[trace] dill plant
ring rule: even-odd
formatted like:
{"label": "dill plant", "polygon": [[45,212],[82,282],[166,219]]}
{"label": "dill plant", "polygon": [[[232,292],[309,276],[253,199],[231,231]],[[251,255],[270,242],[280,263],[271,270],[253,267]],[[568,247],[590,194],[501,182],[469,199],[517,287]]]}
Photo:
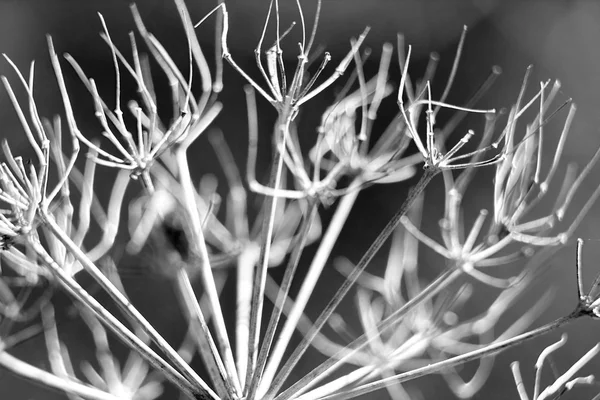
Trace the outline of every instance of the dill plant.
{"label": "dill plant", "polygon": [[[319,11],[310,30],[298,1],[301,37],[295,68],[286,71],[280,41],[289,33],[280,26],[278,0],[272,0],[255,54],[260,83],[238,65],[228,46],[229,19],[225,2],[200,21],[192,20],[182,0],[175,1],[187,39],[189,69],[180,69],[157,38],[146,28],[135,6],[131,8],[138,32],[129,34],[131,49],[117,49],[101,14],[102,38],[110,49],[116,78],[114,97],[102,97],[96,83],[70,55],[58,57],[51,37],[47,41],[65,115],[49,120],[39,115],[34,94],[34,66],[26,77],[6,55],[17,79],[1,78],[36,158],[29,163],[3,142],[4,161],[0,166],[0,243],[2,266],[0,285],[0,365],[21,377],[65,392],[72,399],[151,399],[160,397],[165,384],[176,388],[183,399],[346,399],[377,392],[396,400],[414,397],[404,383],[428,374],[441,374],[456,397],[469,398],[477,394],[491,373],[495,354],[555,330],[578,317],[600,318],[600,279],[594,280],[587,294],[582,276],[582,240],[576,243],[577,304],[572,313],[534,329],[529,328],[548,300],[548,295],[501,333],[493,332],[499,320],[540,275],[552,253],[571,239],[575,229],[600,193],[598,188],[571,219],[564,221],[573,199],[600,156],[598,151],[578,176],[571,166],[547,215],[539,217],[538,204],[549,195],[575,112],[573,103],[557,101],[560,83],[544,80],[531,93],[529,69],[513,104],[507,110],[477,109],[477,102],[500,72],[496,68],[465,106],[446,102],[459,65],[466,29],[461,37],[452,69],[439,99],[433,99],[435,59],[418,80],[409,74],[411,50],[399,35],[397,45],[383,44],[378,72],[372,77],[365,76],[362,45],[369,28],[351,41],[348,52],[331,68],[332,55],[313,51]],[[224,213],[218,210],[221,200],[210,177],[195,185],[189,168],[190,146],[213,125],[225,106],[217,98],[223,87],[223,60],[245,79],[249,141],[245,171],[242,175],[222,135],[213,131],[210,137],[228,186]],[[170,343],[130,301],[120,279],[115,250],[122,249],[135,256],[148,250],[148,241],[156,247],[151,262],[175,290],[189,330],[182,343]],[[330,253],[360,192],[370,186],[402,182],[417,176],[419,180],[357,264],[347,259],[330,260]],[[97,361],[83,363],[79,373],[71,362],[68,343],[61,342],[51,297],[53,290],[63,290],[76,300],[76,314],[91,331]],[[565,336],[539,355],[532,399],[556,398],[579,384],[593,384],[593,376],[577,377],[579,370],[600,351],[598,344],[546,387],[540,374],[549,355],[567,342]],[[90,94],[106,143],[102,145],[80,130],[64,75],[67,64]],[[272,160],[269,181],[260,183],[255,174],[259,137],[256,92],[274,108],[278,116],[272,133]],[[469,228],[465,226],[463,202],[477,168],[495,168],[492,211],[482,210]],[[309,149],[302,149],[297,118],[303,105],[341,81],[343,89],[324,112],[314,141]],[[440,243],[421,227],[424,190],[437,175],[443,181],[445,196]],[[316,317],[304,313],[326,264],[333,264],[346,279]],[[50,367],[48,371],[13,356],[10,350],[40,331],[44,335]],[[464,319],[460,312],[476,288],[464,276],[498,290],[487,312]],[[200,47],[195,30],[207,18],[218,18],[217,45],[221,53],[212,66]],[[438,253],[447,263],[442,273],[429,283],[419,275],[419,245]],[[563,118],[563,128],[549,168],[542,164],[545,125]],[[106,208],[93,190],[98,167],[118,170]],[[160,73],[167,78],[171,92],[171,119],[163,119],[152,78]],[[82,270],[89,274],[120,310],[114,314],[74,277]],[[298,380],[290,376],[311,346],[326,357]],[[395,98],[398,114],[380,133],[374,130],[380,104]],[[317,248],[296,294],[290,290],[306,246]],[[391,243],[383,277],[365,270],[387,240]],[[236,308],[228,311],[222,303],[224,274],[235,280]],[[512,363],[516,398],[530,399],[518,362]],[[113,355],[108,333],[118,338],[130,351],[124,363]],[[454,132],[468,113],[481,120],[480,131]],[[124,102],[121,89],[123,79],[134,80],[139,98]],[[349,314],[336,309],[355,287],[355,307]],[[257,212],[249,211],[248,189],[264,201]],[[92,223],[104,228],[100,239],[91,246],[88,236]],[[517,262],[523,266],[511,278],[495,272]],[[334,205],[335,211],[328,224],[321,226],[320,210]],[[479,363],[473,375],[466,379],[459,366],[471,361]],[[401,80],[395,86],[388,77],[393,64],[400,68]],[[267,43],[267,25],[274,19],[277,37]],[[272,279],[268,268],[283,265],[282,279]],[[137,188],[138,196],[126,205],[126,189]],[[443,126],[437,123],[441,110],[453,113]],[[82,171],[76,166],[82,149],[88,154]],[[118,244],[117,232],[128,231],[128,243]],[[22,85],[27,96],[19,100],[12,87]],[[347,320],[357,320],[363,332],[355,334]],[[194,359],[200,359],[206,371],[200,373],[192,367]],[[233,333],[226,323],[226,314],[236,316]],[[30,304],[35,287],[49,286]],[[303,338],[297,346],[290,345],[294,332]],[[447,145],[449,135],[460,136],[454,146]],[[466,150],[471,139],[479,142],[475,150]],[[325,325],[334,330],[336,337],[324,334]],[[199,280],[201,293],[192,283]]]}

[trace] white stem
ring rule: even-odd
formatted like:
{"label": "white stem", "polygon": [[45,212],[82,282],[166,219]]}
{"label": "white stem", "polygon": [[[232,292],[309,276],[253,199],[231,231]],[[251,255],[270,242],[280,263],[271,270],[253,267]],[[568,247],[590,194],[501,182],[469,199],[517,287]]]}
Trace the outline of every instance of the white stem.
{"label": "white stem", "polygon": [[284,355],[292,335],[296,329],[297,325],[312,294],[318,280],[345,223],[360,191],[356,190],[346,195],[341,199],[325,234],[321,240],[320,245],[314,257],[291,310],[273,348],[261,381],[261,389],[259,393],[265,393],[272,381]]}
{"label": "white stem", "polygon": [[73,395],[85,398],[91,400],[118,400],[119,398],[96,388],[71,380],[61,378],[53,374],[33,366],[5,352],[0,352],[0,366],[14,373],[19,376],[42,384],[48,387]]}
{"label": "white stem", "polygon": [[258,260],[260,249],[257,245],[249,245],[240,255],[238,259],[237,272],[237,286],[236,323],[236,363],[239,377],[241,381],[244,381],[246,375],[247,369],[249,342],[249,336],[250,312],[252,305],[253,281],[253,269]]}
{"label": "white stem", "polygon": [[206,392],[216,399],[217,397],[204,381],[179,355],[176,351],[156,330],[152,325],[129,301],[100,270],[94,263],[89,260],[81,249],[73,243],[66,233],[57,225],[52,216],[43,211],[41,217],[45,224],[50,230],[64,245],[71,254],[81,263],[83,267],[107,292],[125,314],[139,325],[142,329],[177,367],[188,380],[193,383],[197,390],[201,390]]}
{"label": "white stem", "polygon": [[[260,256],[254,272],[254,278],[252,304],[250,319],[250,328],[248,360],[248,365],[250,368],[246,377],[246,389],[248,389],[248,385],[252,382],[258,354],[259,340],[267,272],[271,248],[271,243],[273,235],[278,201],[278,197],[273,196],[267,209],[268,216],[263,225],[261,240],[262,247]],[[278,120],[275,135],[281,133],[282,137],[279,147],[273,150],[277,152],[274,158],[275,161],[273,166],[275,169],[270,179],[270,186],[277,190],[280,188],[283,172],[284,156],[289,133],[289,126],[291,122],[292,114],[291,106],[287,106],[282,112]]]}
{"label": "white stem", "polygon": [[[189,392],[197,391],[191,382],[187,378],[183,376],[157,354],[145,343],[120,322],[116,317],[107,310],[54,261],[42,246],[34,241],[30,241],[33,249],[51,271],[64,289],[71,295],[80,302],[107,326],[128,345],[137,352],[152,365],[164,373],[166,377],[184,391]],[[202,383],[201,388],[215,399],[218,399],[209,387],[198,377]]]}
{"label": "white stem", "polygon": [[[202,219],[199,213],[196,198],[196,192],[192,182],[186,153],[187,146],[178,149],[177,153],[177,158],[179,177],[183,192],[183,202],[185,206],[191,227],[191,238],[190,243],[192,247],[192,251],[200,257],[201,262],[199,268],[204,289],[207,296],[212,313],[216,335],[217,343],[223,359],[222,361],[229,379],[236,391],[240,391],[241,389],[226,328],[218,294],[215,284],[201,223]],[[185,287],[192,291],[187,295],[196,297],[190,285]],[[215,359],[219,358],[219,354],[214,354]]]}

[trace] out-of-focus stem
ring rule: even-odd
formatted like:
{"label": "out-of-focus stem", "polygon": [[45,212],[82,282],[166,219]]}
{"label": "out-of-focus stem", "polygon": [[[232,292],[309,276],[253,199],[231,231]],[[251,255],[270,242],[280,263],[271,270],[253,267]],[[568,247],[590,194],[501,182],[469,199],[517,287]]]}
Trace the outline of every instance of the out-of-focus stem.
{"label": "out-of-focus stem", "polygon": [[237,273],[236,290],[237,294],[236,313],[236,364],[239,377],[241,381],[245,380],[247,370],[249,342],[249,333],[250,315],[252,304],[253,282],[253,269],[258,260],[260,249],[258,245],[248,245],[240,255],[237,262]]}
{"label": "out-of-focus stem", "polygon": [[79,397],[91,400],[119,400],[119,398],[101,390],[72,380],[64,379],[53,374],[33,366],[5,352],[0,352],[0,366],[19,376],[42,384],[48,387]]}
{"label": "out-of-focus stem", "polygon": [[299,360],[308,348],[313,340],[323,327],[328,319],[348,292],[356,280],[398,225],[401,219],[406,213],[431,180],[440,170],[431,166],[425,170],[419,181],[409,192],[405,200],[396,213],[391,219],[368,249],[354,269],[350,273],[333,298],[327,305],[317,319],[312,330],[302,341],[294,351],[275,378],[265,398],[272,399],[279,390]]}
{"label": "out-of-focus stem", "polygon": [[[59,266],[39,243],[31,241],[32,248],[57,279],[61,282],[61,286],[76,299],[82,303],[114,333],[152,365],[164,373],[167,378],[186,393],[202,392],[217,400],[216,394],[198,377],[202,385],[196,385],[201,389],[195,388],[196,384],[189,381],[158,355],[145,343],[120,322],[117,318],[108,311]],[[145,332],[152,337],[152,331],[158,335],[147,321],[140,316],[151,329],[147,331],[140,321],[139,323]],[[161,338],[168,348],[164,349],[161,343],[156,343],[166,354],[169,348],[175,352],[176,358],[180,359],[176,352]],[[128,301],[129,308],[125,310],[128,316],[130,308],[136,311]],[[137,318],[130,316],[137,323]]]}
{"label": "out-of-focus stem", "polygon": [[433,374],[486,356],[490,356],[501,352],[507,349],[551,332],[572,321],[582,315],[580,311],[576,311],[543,326],[506,340],[491,344],[480,349],[476,350],[416,369],[402,373],[371,383],[362,385],[356,388],[329,396],[319,398],[322,400],[345,399],[362,395],[384,387],[390,382],[400,383],[415,379],[423,376]]}
{"label": "out-of-focus stem", "polygon": [[[314,369],[280,395],[282,399],[287,399],[292,393],[296,395],[304,392],[321,381],[329,376],[335,371],[346,363],[348,359],[361,350],[370,343],[370,338],[377,335],[370,335],[366,332],[345,347],[344,352],[330,358]],[[457,269],[452,270],[448,269],[421,291],[413,298],[378,324],[377,329],[378,334],[382,334],[406,315],[424,302],[430,300],[444,289],[462,274],[462,271]],[[333,386],[329,384],[325,386]]]}

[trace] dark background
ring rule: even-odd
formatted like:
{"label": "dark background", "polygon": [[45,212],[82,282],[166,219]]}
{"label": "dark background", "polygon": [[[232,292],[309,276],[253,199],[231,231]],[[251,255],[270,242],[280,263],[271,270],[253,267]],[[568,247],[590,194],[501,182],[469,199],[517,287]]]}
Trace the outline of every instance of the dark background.
{"label": "dark background", "polygon": [[[593,154],[600,142],[598,131],[600,96],[600,54],[597,44],[600,37],[600,5],[593,1],[405,0],[375,0],[371,1],[325,0],[317,37],[338,60],[349,49],[349,37],[358,35],[367,24],[373,27],[365,43],[373,49],[372,60],[377,60],[383,41],[395,41],[396,32],[403,32],[416,54],[413,75],[417,77],[430,51],[439,51],[442,59],[436,87],[441,90],[452,62],[456,42],[464,24],[469,26],[466,47],[450,102],[462,103],[487,75],[492,65],[500,65],[505,72],[482,102],[481,107],[508,107],[515,100],[527,65],[534,64],[530,96],[540,79],[557,78],[563,83],[561,99],[574,97],[578,110],[557,179],[567,162],[575,161],[583,165]],[[68,50],[98,83],[101,91],[110,96],[114,87],[110,52],[98,36],[101,26],[95,11],[104,14],[113,39],[119,48],[128,49],[127,32],[134,28],[127,1],[0,1],[0,52],[6,53],[25,72],[30,61],[36,59],[36,95],[41,114],[50,116],[63,110],[47,55],[45,33],[52,35],[59,54]],[[409,183],[368,189],[362,194],[334,252],[356,261],[395,210],[406,193]],[[570,312],[575,304],[574,258],[575,246],[571,242],[547,263],[547,273],[517,304],[500,323],[505,327],[524,312],[549,286],[557,289],[553,302],[534,324],[539,325]],[[168,283],[158,277],[149,274],[125,279],[130,294],[139,306],[169,339],[176,340],[184,333]],[[237,61],[253,76],[259,76],[253,64],[252,51],[259,36],[269,1],[227,1],[230,17],[229,47]],[[542,349],[559,338],[559,334],[554,334],[499,355],[493,375],[476,398],[495,399],[518,398],[509,367],[510,361],[519,360],[526,384],[531,394],[535,360]],[[225,65],[225,90],[220,98],[226,107],[216,123],[224,132],[240,165],[244,164],[247,139],[246,111],[241,78]],[[176,60],[185,66],[186,44],[176,10],[170,1],[147,0],[137,4],[145,22]],[[598,341],[599,327],[591,321],[577,321],[566,329],[569,334],[569,344],[557,353],[556,366],[563,372]],[[600,205],[596,205],[575,234],[585,239],[585,270],[588,284],[597,272]],[[94,122],[90,99],[67,65],[63,63],[69,89],[75,101],[79,124],[92,136],[99,134],[99,126]],[[8,139],[16,153],[27,151],[22,132],[5,91],[0,89],[0,136]],[[58,394],[32,388],[30,384],[0,371],[0,398],[21,399],[63,398]],[[443,189],[440,180],[435,180],[427,191],[424,229],[435,236],[437,221],[442,212]],[[467,210],[489,207],[492,174],[490,170],[480,172],[465,206]],[[202,137],[196,147],[194,175],[218,171],[214,155]],[[301,125],[311,132],[334,93],[327,92],[308,104]],[[413,382],[426,398],[453,398],[440,377],[433,377]],[[69,322],[61,331],[72,352],[83,358],[86,348],[82,326]],[[16,350],[20,356],[46,365],[43,341],[37,339]],[[259,110],[263,149],[267,149],[269,132],[275,114],[264,102]],[[421,259],[424,277],[432,279],[443,266],[438,258],[424,251]],[[600,165],[581,190],[573,208],[575,212],[600,182]],[[198,33],[207,58],[211,60],[214,32],[209,21]],[[193,19],[198,20],[216,4],[212,1],[187,2]],[[297,18],[295,1],[281,0],[283,26]],[[485,308],[485,289],[481,291],[465,313],[472,314]],[[600,389],[575,390],[568,398],[592,398]],[[17,80],[7,63],[0,62],[0,73],[8,76],[16,88]],[[596,359],[583,372],[600,375],[600,359]],[[309,28],[314,10],[314,2],[303,3]],[[561,118],[548,131],[548,137],[558,138]],[[316,300],[309,305],[308,315],[315,315],[323,301]],[[289,64],[295,65],[295,46],[286,48]],[[551,159],[556,140],[547,139],[547,160]],[[371,268],[385,260],[386,252],[382,251]],[[104,186],[110,183],[110,172],[101,171],[107,177]],[[395,110],[393,102],[387,109],[390,117]],[[376,64],[368,64],[365,69],[374,71]],[[352,319],[350,299],[347,316]],[[342,279],[331,272],[331,279]]]}

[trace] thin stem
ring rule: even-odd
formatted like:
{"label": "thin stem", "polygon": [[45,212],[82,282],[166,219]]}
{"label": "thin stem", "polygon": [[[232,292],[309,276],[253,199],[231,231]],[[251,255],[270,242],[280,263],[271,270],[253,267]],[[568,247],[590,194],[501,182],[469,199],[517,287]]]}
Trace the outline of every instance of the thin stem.
{"label": "thin stem", "polygon": [[322,0],[317,0],[317,6],[313,25],[308,45],[305,49],[305,55],[309,55],[311,49],[315,38],[319,20],[322,3]]}
{"label": "thin stem", "polygon": [[59,377],[52,373],[43,370],[25,362],[5,352],[0,352],[0,366],[13,373],[23,378],[40,383],[48,387],[64,392],[73,396],[81,397],[91,400],[118,400],[118,397],[91,386],[72,380]]}
{"label": "thin stem", "polygon": [[[220,6],[222,6],[223,18],[223,27],[221,35],[222,56],[238,73],[244,77],[251,86],[266,99],[272,104],[275,105],[281,101],[279,98],[275,99],[272,97],[263,89],[246,73],[241,68],[234,60],[231,55],[227,43],[227,38],[229,27],[229,20],[228,13],[225,6],[225,3],[220,3]],[[260,69],[263,71],[263,75],[265,75],[264,70]],[[266,82],[269,82],[268,78]]]}
{"label": "thin stem", "polygon": [[259,382],[264,371],[268,356],[283,309],[283,306],[288,297],[292,282],[301,256],[309,236],[309,233],[313,223],[318,214],[318,202],[313,199],[310,203],[309,207],[301,225],[299,235],[299,241],[295,245],[287,265],[274,306],[258,357],[258,360],[252,383],[249,388],[248,399],[254,399],[259,388]]}
{"label": "thin stem", "polygon": [[[217,399],[216,394],[198,376],[198,388],[194,388],[194,384],[183,376],[151,349],[146,344],[119,321],[113,314],[108,311],[56,263],[39,243],[31,241],[32,248],[44,263],[61,283],[62,287],[71,295],[82,303],[120,338],[151,364],[165,374],[168,379],[184,391],[205,394],[210,398]],[[159,335],[150,324],[140,315],[140,317],[150,328],[147,332],[143,323],[139,323],[150,338],[152,333]],[[164,352],[169,355],[168,349],[173,349],[160,337],[164,343],[157,343]],[[179,361],[187,366],[174,350],[173,362]],[[129,308],[135,310],[129,302],[125,312],[130,315]]]}
{"label": "thin stem", "polygon": [[370,29],[370,27],[367,27],[352,46],[352,48],[346,56],[340,63],[333,74],[325,81],[317,87],[297,101],[296,106],[300,107],[299,106],[304,103],[311,99],[331,85],[344,73],[351,61],[353,56],[358,50],[364,40]]}
{"label": "thin stem", "polygon": [[210,395],[210,397],[216,398],[216,394],[211,390],[197,373],[178,355],[176,351],[156,330],[153,326],[129,301],[100,270],[95,264],[90,261],[82,250],[74,244],[68,235],[57,225],[52,216],[48,215],[45,211],[42,211],[40,216],[46,225],[53,234],[81,264],[86,271],[103,287],[126,315],[138,324],[142,329],[177,367],[189,382],[192,382],[197,391],[203,391]]}
{"label": "thin stem", "polygon": [[[513,375],[519,396],[521,400],[529,400],[529,398],[523,382],[522,376],[520,371],[519,362],[514,362],[510,364],[510,365]],[[534,394],[534,399],[536,398]]]}
{"label": "thin stem", "polygon": [[583,283],[582,270],[582,263],[583,243],[583,239],[579,238],[577,239],[576,254],[576,269],[577,289],[578,301],[581,301],[584,295]]}
{"label": "thin stem", "polygon": [[[222,310],[211,267],[205,240],[201,224],[201,219],[197,205],[195,188],[192,183],[187,156],[187,146],[177,149],[177,161],[180,181],[183,191],[183,201],[189,218],[192,252],[200,258],[199,270],[205,292],[208,297],[217,337],[217,344],[221,353],[223,363],[229,379],[233,384],[233,390],[241,391],[240,385],[224,320],[224,315]],[[180,288],[192,291],[187,296],[196,297],[190,284]],[[206,329],[207,340],[212,341],[210,332]],[[214,354],[215,362],[219,363],[219,354]],[[198,308],[196,312],[202,312]]]}
{"label": "thin stem", "polygon": [[[253,306],[251,310],[250,321],[250,329],[248,359],[248,368],[246,378],[245,393],[248,389],[248,386],[252,380],[256,365],[261,322],[267,271],[276,215],[276,211],[278,199],[276,196],[272,196],[269,202],[266,203],[265,218],[263,222],[261,237],[261,249],[259,260],[254,269],[254,278],[252,302]],[[282,181],[284,154],[289,132],[289,125],[291,122],[293,110],[291,105],[286,105],[282,111],[278,120],[275,135],[281,134],[282,137],[279,146],[274,146],[273,162],[269,186],[277,191]]]}
{"label": "thin stem", "polygon": [[551,332],[572,321],[582,315],[580,311],[576,311],[568,315],[560,318],[543,326],[506,340],[498,342],[482,348],[435,363],[418,368],[370,383],[362,385],[350,390],[345,391],[332,395],[321,398],[321,400],[346,399],[359,396],[385,387],[391,382],[400,383],[415,379],[427,375],[437,373],[480,358],[497,354],[507,349]]}
{"label": "thin stem", "polygon": [[249,335],[250,317],[252,304],[253,282],[253,269],[259,258],[260,249],[258,245],[254,246],[250,245],[238,256],[236,291],[237,295],[236,310],[236,364],[240,381],[244,382],[247,372],[248,367]]}
{"label": "thin stem", "polygon": [[[441,97],[440,98],[440,102],[443,103],[445,102],[453,84],[455,79],[463,49],[467,30],[467,26],[465,25],[461,34],[455,57],[451,71],[445,88]],[[434,119],[437,115],[441,107],[437,105],[434,112]]]}
{"label": "thin stem", "polygon": [[[271,383],[280,364],[286,349],[307,304],[312,295],[319,278],[344,225],[360,191],[356,190],[344,196],[340,201],[325,233],[321,239],[319,247],[313,259],[296,298],[281,331],[278,335],[277,341],[271,352],[268,362],[261,381],[261,387],[265,390]],[[360,183],[360,179],[355,179],[355,183]]]}
{"label": "thin stem", "polygon": [[199,350],[200,354],[204,355],[203,359],[211,379],[215,385],[218,393],[222,397],[235,393],[235,389],[232,387],[231,382],[228,378],[223,363],[209,329],[205,318],[199,304],[185,268],[181,267],[178,272],[176,278],[177,289],[180,295],[182,304],[185,310],[190,325],[189,328],[193,335],[193,339]]}
{"label": "thin stem", "polygon": [[[384,334],[387,329],[397,324],[406,315],[424,302],[430,300],[444,289],[461,275],[462,271],[457,269],[451,270],[449,269],[442,274],[434,281],[421,291],[413,298],[378,324],[377,324],[375,332],[371,331],[366,332],[348,345],[339,353],[330,358],[314,369],[280,395],[277,396],[277,400],[285,400],[304,392],[328,376],[344,364],[367,345],[372,343],[372,338]],[[341,377],[342,381],[347,377]],[[373,335],[376,331],[377,335]]]}
{"label": "thin stem", "polygon": [[539,395],[542,371],[543,366],[546,359],[549,355],[566,344],[568,334],[564,333],[559,341],[547,347],[541,352],[535,365],[536,371],[533,400],[537,400]]}
{"label": "thin stem", "polygon": [[312,341],[320,331],[336,308],[349,291],[353,284],[398,225],[401,219],[406,213],[414,202],[424,190],[430,181],[440,170],[432,167],[425,170],[418,183],[410,190],[406,199],[396,213],[384,228],[338,290],[336,294],[324,309],[315,322],[314,326],[310,333],[306,336],[292,354],[277,376],[265,398],[270,400],[279,391],[282,385],[307,349]]}

